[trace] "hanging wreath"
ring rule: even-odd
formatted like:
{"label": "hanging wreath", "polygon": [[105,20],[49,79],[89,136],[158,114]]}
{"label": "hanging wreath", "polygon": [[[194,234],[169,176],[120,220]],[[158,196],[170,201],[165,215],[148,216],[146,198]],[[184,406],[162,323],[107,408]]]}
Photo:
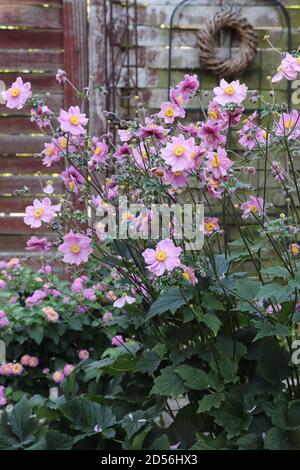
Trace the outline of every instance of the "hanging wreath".
{"label": "hanging wreath", "polygon": [[[200,52],[201,64],[203,64],[204,68],[214,73],[223,78],[235,78],[242,74],[253,60],[256,54],[257,42],[257,38],[254,30],[252,26],[246,19],[242,17],[236,12],[229,10],[224,12],[220,12],[215,15],[213,19],[207,22],[203,29],[198,32],[198,45]],[[240,48],[239,52],[235,57],[223,60],[216,56],[218,34],[223,30],[229,30],[234,32],[240,42]]]}

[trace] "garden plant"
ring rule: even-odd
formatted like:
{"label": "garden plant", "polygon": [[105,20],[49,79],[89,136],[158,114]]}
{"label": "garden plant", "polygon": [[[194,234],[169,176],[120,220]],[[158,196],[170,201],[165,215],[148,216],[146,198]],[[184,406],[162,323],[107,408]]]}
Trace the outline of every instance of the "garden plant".
{"label": "garden plant", "polygon": [[[146,104],[138,104],[135,115],[127,121],[104,111],[107,127],[102,136],[90,136],[84,106],[95,97],[95,90],[77,90],[79,104],[55,115],[31,90],[31,85],[19,77],[3,94],[7,108],[30,108],[32,122],[49,137],[39,156],[42,165],[60,173],[66,189],[64,196],[55,194],[52,183],[43,188],[44,194],[27,207],[23,222],[33,230],[25,246],[29,256],[35,252],[36,269],[17,257],[0,263],[0,337],[5,359],[0,366],[0,449],[116,449],[128,450],[151,449],[235,449],[300,449],[300,395],[298,326],[300,322],[299,167],[300,114],[278,100],[277,81],[296,80],[300,69],[300,55],[296,53],[283,54],[276,75],[270,78],[270,96],[267,100],[238,81],[227,82],[223,78],[211,94],[204,91],[195,75],[187,75],[169,94],[158,113],[149,115]],[[204,218],[195,229],[205,239],[201,248],[178,234],[178,215],[171,214],[168,229],[159,239],[148,236],[155,214],[154,207],[189,204],[195,209],[200,203],[204,209]],[[190,99],[198,99],[203,112],[191,121],[186,110]],[[114,219],[123,236],[113,238],[107,230],[107,220]],[[142,209],[119,212],[121,196]],[[267,188],[272,179],[277,183],[280,197],[275,204]],[[59,86],[74,86],[60,69],[56,75]],[[53,234],[49,239],[35,236],[41,227],[50,229]]]}

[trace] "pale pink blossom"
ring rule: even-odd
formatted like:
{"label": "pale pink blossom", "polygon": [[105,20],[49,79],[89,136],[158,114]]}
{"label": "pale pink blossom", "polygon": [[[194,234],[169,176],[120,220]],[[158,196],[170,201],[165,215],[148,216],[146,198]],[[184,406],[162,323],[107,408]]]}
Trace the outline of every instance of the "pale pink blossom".
{"label": "pale pink blossom", "polygon": [[61,69],[58,69],[56,73],[56,79],[59,84],[60,84],[64,83],[67,79],[67,76],[65,71]]}
{"label": "pale pink blossom", "polygon": [[289,248],[289,250],[293,257],[294,256],[298,256],[300,251],[300,247],[298,243],[292,243]]}
{"label": "pale pink blossom", "polygon": [[180,266],[183,271],[182,276],[184,280],[193,285],[195,285],[198,283],[198,279],[196,277],[193,269],[185,265],[181,264],[181,266]]}
{"label": "pale pink blossom", "polygon": [[259,216],[263,214],[264,202],[262,198],[260,197],[250,196],[248,200],[245,202],[241,204],[241,208],[243,211],[242,219],[246,220],[252,216]]}
{"label": "pale pink blossom", "polygon": [[300,135],[300,116],[297,110],[292,110],[291,113],[283,113],[278,122],[275,134],[278,136],[286,136],[288,140],[293,140],[297,139]]}
{"label": "pale pink blossom", "polygon": [[172,136],[170,144],[169,142],[166,147],[161,150],[162,157],[168,165],[170,165],[172,169],[172,172],[181,171],[191,168],[192,164],[192,160],[196,150],[194,138],[190,138],[186,140],[182,134],[177,137]]}
{"label": "pale pink blossom", "polygon": [[113,314],[110,312],[105,312],[103,315],[102,320],[103,318],[103,322],[107,323],[111,321],[113,318]]}
{"label": "pale pink blossom", "polygon": [[220,230],[219,221],[219,219],[215,217],[205,217],[204,220],[204,234],[207,235],[211,235],[213,232],[218,231]]}
{"label": "pale pink blossom", "polygon": [[108,147],[106,143],[102,141],[100,141],[96,138],[93,138],[92,143],[92,151],[91,162],[96,165],[104,163],[107,160],[108,156]]}
{"label": "pale pink blossom", "polygon": [[89,359],[90,355],[89,351],[88,351],[84,349],[83,349],[78,352],[78,358],[81,360],[85,360]]}
{"label": "pale pink blossom", "polygon": [[63,371],[59,369],[60,370],[55,371],[52,376],[53,381],[58,384],[62,382],[63,381],[65,377]]}
{"label": "pale pink blossom", "polygon": [[245,84],[240,84],[239,80],[233,81],[229,83],[223,79],[221,79],[219,87],[215,87],[213,91],[215,95],[214,101],[223,106],[229,103],[241,104],[246,97],[248,88]]}
{"label": "pale pink blossom", "polygon": [[149,137],[154,137],[158,139],[159,141],[164,142],[168,133],[169,133],[169,129],[166,129],[162,126],[157,124],[150,118],[146,118],[145,121],[145,125],[141,126],[139,131],[138,134],[141,139],[145,139]]}
{"label": "pale pink blossom", "polygon": [[175,103],[167,102],[163,102],[161,105],[161,110],[158,114],[158,118],[159,117],[164,120],[165,124],[171,124],[174,122],[175,118],[179,117],[184,118],[185,116],[185,111],[176,104]]}
{"label": "pale pink blossom", "polygon": [[112,338],[111,342],[112,346],[122,346],[125,342],[125,341],[122,335],[116,335]]}
{"label": "pale pink blossom", "polygon": [[51,322],[57,322],[59,319],[59,315],[51,306],[47,306],[42,308],[43,313],[46,315],[48,321]]}
{"label": "pale pink blossom", "polygon": [[282,60],[281,63],[277,69],[277,73],[273,76],[272,80],[273,84],[275,82],[281,81],[284,77],[285,78],[292,81],[296,79],[299,71],[300,71],[300,62],[299,58],[295,58],[290,54],[288,52]]}
{"label": "pale pink blossom", "polygon": [[205,169],[211,172],[212,176],[216,178],[221,178],[227,175],[229,170],[234,163],[227,157],[227,153],[225,149],[218,147],[216,152],[208,152],[208,159],[205,165]]}
{"label": "pale pink blossom", "polygon": [[86,115],[81,113],[79,106],[71,106],[68,111],[60,110],[60,114],[58,119],[61,128],[63,132],[69,132],[74,135],[78,135],[87,133],[85,127],[88,122],[88,118],[86,118]]}
{"label": "pale pink blossom", "polygon": [[185,73],[184,80],[180,81],[176,87],[177,92],[183,97],[184,101],[186,101],[190,99],[190,98],[194,96],[200,85],[199,81],[196,74],[190,75]]}
{"label": "pale pink blossom", "polygon": [[31,238],[27,240],[26,245],[26,250],[31,251],[45,252],[49,250],[51,247],[51,243],[45,237],[40,239],[38,237],[34,236],[31,237]]}
{"label": "pale pink blossom", "polygon": [[114,302],[113,307],[121,308],[125,306],[127,304],[131,305],[132,304],[136,302],[136,299],[133,297],[125,295],[123,295],[123,296],[119,298]]}
{"label": "pale pink blossom", "polygon": [[72,166],[71,166],[61,173],[61,177],[64,182],[67,189],[71,192],[78,193],[79,189],[81,188],[85,181],[84,177],[81,174],[77,169]]}
{"label": "pale pink blossom", "polygon": [[75,366],[71,364],[66,364],[63,369],[63,372],[64,376],[67,376],[71,374],[75,368]]}
{"label": "pale pink blossom", "polygon": [[165,184],[169,184],[175,189],[177,189],[181,187],[185,187],[187,184],[187,173],[183,171],[177,171],[175,172],[169,171],[164,174],[163,179],[163,180]]}
{"label": "pale pink blossom", "polygon": [[223,125],[213,121],[213,120],[209,119],[206,123],[204,123],[200,126],[197,134],[204,142],[207,146],[211,149],[215,148],[222,144],[226,141],[226,139],[225,135],[221,134],[221,130],[222,131],[224,127]]}
{"label": "pale pink blossom", "polygon": [[46,167],[50,167],[53,162],[61,160],[60,159],[59,148],[57,144],[54,140],[50,143],[46,143],[44,144],[44,148],[42,152],[42,155],[44,155],[42,162]]}
{"label": "pale pink blossom", "polygon": [[120,138],[121,142],[129,142],[134,136],[134,132],[130,130],[126,129],[121,129],[117,131]]}
{"label": "pale pink blossom", "polygon": [[51,205],[51,201],[48,197],[41,200],[35,199],[32,206],[26,207],[26,214],[24,217],[24,223],[32,228],[38,228],[42,226],[42,222],[48,223],[52,222],[55,217],[61,208],[61,204]]}
{"label": "pale pink blossom", "polygon": [[10,109],[15,109],[19,110],[23,108],[26,102],[32,95],[31,90],[31,85],[29,82],[23,83],[22,77],[18,77],[8,90],[1,92],[2,97],[6,102],[6,107]]}
{"label": "pale pink blossom", "polygon": [[179,257],[181,253],[182,249],[180,247],[176,247],[171,239],[166,239],[161,241],[157,244],[156,249],[147,249],[143,252],[143,256],[147,265],[147,268],[149,271],[157,276],[161,276],[166,271],[170,272],[172,271],[181,264]]}
{"label": "pale pink blossom", "polygon": [[92,252],[91,239],[88,237],[79,233],[75,233],[71,230],[70,232],[63,237],[64,242],[58,247],[58,251],[64,254],[63,261],[66,263],[79,265],[83,262],[86,262]]}

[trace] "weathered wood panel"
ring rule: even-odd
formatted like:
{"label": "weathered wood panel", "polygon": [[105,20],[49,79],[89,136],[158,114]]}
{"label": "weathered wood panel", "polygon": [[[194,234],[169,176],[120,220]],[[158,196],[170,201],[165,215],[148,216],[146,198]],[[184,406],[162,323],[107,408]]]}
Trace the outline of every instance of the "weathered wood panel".
{"label": "weathered wood panel", "polygon": [[[45,2],[38,0],[0,0],[0,55],[1,59],[0,78],[8,88],[18,75],[22,76],[23,80],[31,82],[33,92],[37,98],[42,100],[56,113],[60,108],[71,105],[70,95],[65,100],[63,87],[56,82],[55,73],[58,68],[65,68],[68,75],[78,88],[83,88],[87,83],[88,76],[86,59],[87,55],[87,37],[86,0],[52,0]],[[61,164],[57,163],[50,168],[43,166],[41,160],[32,157],[43,149],[43,143],[49,140],[36,125],[30,123],[30,109],[17,111],[7,109],[4,105],[0,105],[0,259],[5,252],[7,256],[17,253],[28,255],[24,250],[28,235],[33,234],[38,236],[42,234],[53,237],[45,225],[41,229],[33,230],[24,224],[22,214],[35,197],[46,197],[42,190],[50,179],[54,186],[54,194],[60,197],[65,191],[64,184],[58,176],[61,170]],[[29,189],[16,195],[15,190],[22,190],[25,186]]]}
{"label": "weathered wood panel", "polygon": [[59,163],[55,166],[55,164],[52,165],[51,168],[47,168],[46,166],[42,165],[40,158],[36,158],[29,156],[21,156],[9,155],[7,156],[0,156],[0,173],[11,173],[15,175],[29,174],[38,173],[38,172],[43,173],[50,174],[58,172],[59,168],[60,168]]}
{"label": "weathered wood panel", "polygon": [[25,69],[48,71],[55,73],[58,67],[62,68],[63,64],[63,53],[59,51],[47,50],[29,51],[25,49],[9,50],[11,49],[0,49],[1,62],[5,65],[6,69],[14,70],[16,71]]}
{"label": "weathered wood panel", "polygon": [[19,5],[18,2],[12,3],[6,2],[0,5],[0,26],[18,26],[35,28],[56,29],[62,29],[63,25],[63,17],[61,8],[51,8],[43,6],[44,4],[35,5],[25,4]]}
{"label": "weathered wood panel", "polygon": [[61,49],[63,42],[63,34],[62,30],[18,30],[14,29],[10,30],[4,29],[0,30],[0,41],[1,49],[19,49],[20,45],[21,45],[23,49],[46,49],[44,48],[53,49]]}
{"label": "weathered wood panel", "polygon": [[[14,194],[15,190],[20,190],[26,187],[29,189],[28,193],[32,197],[37,194],[43,195],[42,187],[46,186],[48,180],[51,179],[53,182],[54,194],[63,194],[65,186],[63,184],[60,178],[48,176],[37,176],[34,178],[31,176],[12,176],[0,176],[0,182],[1,194],[4,195]],[[42,197],[46,197],[45,195]]]}

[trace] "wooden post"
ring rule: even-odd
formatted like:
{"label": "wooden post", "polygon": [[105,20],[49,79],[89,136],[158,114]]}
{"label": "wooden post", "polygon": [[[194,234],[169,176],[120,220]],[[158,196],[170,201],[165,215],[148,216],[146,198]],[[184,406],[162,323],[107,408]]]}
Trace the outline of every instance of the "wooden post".
{"label": "wooden post", "polygon": [[[88,31],[87,8],[87,0],[63,0],[63,15],[64,37],[64,68],[70,81],[74,84],[79,91],[83,90],[84,87],[88,86]],[[76,99],[76,92],[68,85],[66,85],[65,94],[65,104],[67,107],[73,104],[78,104],[80,100]]]}
{"label": "wooden post", "polygon": [[89,41],[89,70],[91,95],[89,112],[90,118],[90,129],[92,134],[100,137],[105,131],[105,122],[102,113],[106,108],[106,99],[97,87],[105,87],[107,81],[106,72],[107,60],[105,48],[106,40],[106,6],[108,2],[105,0],[90,0],[90,18]]}

